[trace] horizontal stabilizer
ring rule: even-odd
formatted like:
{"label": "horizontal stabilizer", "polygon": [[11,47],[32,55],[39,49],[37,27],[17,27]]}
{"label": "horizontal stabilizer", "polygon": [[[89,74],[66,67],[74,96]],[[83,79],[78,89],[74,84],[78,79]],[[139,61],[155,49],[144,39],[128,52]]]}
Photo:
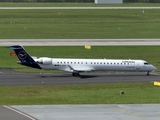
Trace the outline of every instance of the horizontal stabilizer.
{"label": "horizontal stabilizer", "polygon": [[23,47],[19,45],[15,46],[17,45],[13,46],[10,46],[10,49],[14,49],[12,50],[18,49],[22,49]]}
{"label": "horizontal stabilizer", "polygon": [[34,59],[38,59],[38,58],[34,56],[30,56]]}

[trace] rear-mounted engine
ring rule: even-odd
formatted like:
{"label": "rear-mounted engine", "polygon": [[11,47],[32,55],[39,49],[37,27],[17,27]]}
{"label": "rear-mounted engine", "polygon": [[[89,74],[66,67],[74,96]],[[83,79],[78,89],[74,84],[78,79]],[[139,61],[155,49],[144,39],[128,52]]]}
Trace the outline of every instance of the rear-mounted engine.
{"label": "rear-mounted engine", "polygon": [[37,61],[37,63],[41,64],[48,65],[52,64],[52,59],[51,58],[43,57],[44,58],[39,58]]}

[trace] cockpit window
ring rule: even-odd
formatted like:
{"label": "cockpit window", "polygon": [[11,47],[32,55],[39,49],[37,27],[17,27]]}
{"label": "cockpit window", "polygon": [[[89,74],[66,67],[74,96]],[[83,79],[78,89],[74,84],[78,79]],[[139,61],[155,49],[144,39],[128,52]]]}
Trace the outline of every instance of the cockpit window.
{"label": "cockpit window", "polygon": [[145,62],[144,65],[149,65],[149,63],[147,62]]}

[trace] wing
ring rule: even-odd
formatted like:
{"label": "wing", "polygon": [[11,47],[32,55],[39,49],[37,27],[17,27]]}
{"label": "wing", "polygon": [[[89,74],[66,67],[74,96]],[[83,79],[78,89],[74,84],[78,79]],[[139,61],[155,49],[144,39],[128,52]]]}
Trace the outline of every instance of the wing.
{"label": "wing", "polygon": [[79,72],[77,73],[82,72],[89,72],[94,70],[91,68],[85,68],[87,67],[83,68],[82,67],[80,68],[74,68],[69,65],[68,64],[69,69],[73,71],[74,72]]}

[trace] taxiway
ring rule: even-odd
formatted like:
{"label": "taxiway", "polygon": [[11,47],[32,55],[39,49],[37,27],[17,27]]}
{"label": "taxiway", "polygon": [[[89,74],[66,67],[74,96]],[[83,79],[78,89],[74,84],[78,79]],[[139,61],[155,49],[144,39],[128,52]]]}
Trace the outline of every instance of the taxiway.
{"label": "taxiway", "polygon": [[160,81],[160,78],[159,73],[152,73],[148,76],[147,77],[146,72],[99,72],[83,73],[82,72],[81,77],[73,77],[71,73],[29,73],[14,72],[13,70],[9,69],[0,69],[0,86],[15,86],[40,85],[61,85],[80,84],[101,84],[120,83],[141,82],[145,82]]}
{"label": "taxiway", "polygon": [[160,45],[160,39],[0,39],[0,46],[10,46],[15,45],[32,46],[82,46],[86,45],[99,46],[128,46],[128,45],[132,46],[136,46],[140,45],[143,46]]}

